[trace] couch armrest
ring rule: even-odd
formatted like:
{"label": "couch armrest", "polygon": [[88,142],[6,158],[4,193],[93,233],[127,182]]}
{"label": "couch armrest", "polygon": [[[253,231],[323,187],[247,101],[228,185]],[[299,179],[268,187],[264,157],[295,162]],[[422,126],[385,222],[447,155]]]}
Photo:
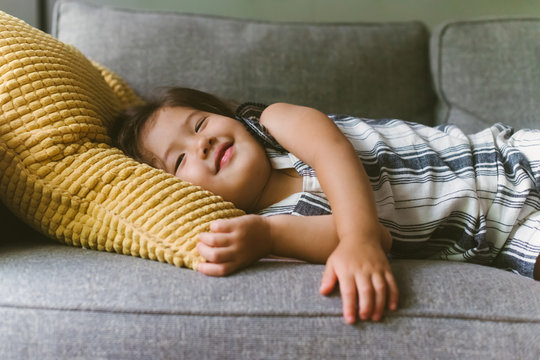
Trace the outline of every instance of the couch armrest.
{"label": "couch armrest", "polygon": [[437,119],[438,123],[451,123],[456,124],[466,131],[470,132],[478,130],[496,122],[503,122],[518,128],[527,127],[540,128],[540,60],[540,19],[528,18],[504,18],[469,21],[458,21],[442,24],[434,30],[431,39],[431,64],[433,76],[439,100]]}

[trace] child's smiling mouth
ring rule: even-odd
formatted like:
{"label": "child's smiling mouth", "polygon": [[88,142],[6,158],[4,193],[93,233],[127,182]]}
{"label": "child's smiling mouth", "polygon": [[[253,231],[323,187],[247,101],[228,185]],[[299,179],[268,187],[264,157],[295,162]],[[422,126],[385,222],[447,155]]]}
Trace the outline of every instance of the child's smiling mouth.
{"label": "child's smiling mouth", "polygon": [[215,165],[216,173],[217,173],[225,166],[226,166],[232,157],[234,149],[232,141],[231,143],[227,143],[223,144],[217,149],[215,157]]}

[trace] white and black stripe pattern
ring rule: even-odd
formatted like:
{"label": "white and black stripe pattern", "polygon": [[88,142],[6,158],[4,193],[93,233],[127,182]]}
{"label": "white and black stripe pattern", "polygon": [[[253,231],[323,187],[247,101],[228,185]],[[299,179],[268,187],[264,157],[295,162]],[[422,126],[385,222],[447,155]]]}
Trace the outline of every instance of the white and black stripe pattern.
{"label": "white and black stripe pattern", "polygon": [[[342,115],[329,115],[353,145],[366,170],[374,191],[379,219],[393,235],[393,247],[390,255],[394,258],[430,258],[472,262],[500,267],[531,277],[540,248],[540,131],[522,130],[514,134],[511,128],[498,124],[477,134],[468,136],[452,125],[433,128],[393,119],[371,120]],[[297,215],[319,215],[332,213],[328,202],[320,189],[304,189],[304,192],[279,203],[279,208],[269,207],[262,214],[287,213]],[[275,161],[286,159],[304,178],[317,176],[313,169],[296,158],[274,146],[269,155]]]}

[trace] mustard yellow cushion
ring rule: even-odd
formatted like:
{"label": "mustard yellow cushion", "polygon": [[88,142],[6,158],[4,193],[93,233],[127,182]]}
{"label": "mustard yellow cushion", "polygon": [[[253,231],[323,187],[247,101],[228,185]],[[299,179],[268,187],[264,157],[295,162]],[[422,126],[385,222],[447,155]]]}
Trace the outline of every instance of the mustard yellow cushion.
{"label": "mustard yellow cushion", "polygon": [[165,173],[134,161],[112,147],[106,129],[118,112],[124,107],[141,101],[120,78],[104,68],[92,63],[73,47],[65,44],[17,19],[0,11],[0,198],[12,212],[36,229],[53,238],[71,245],[126,254],[193,268],[202,260],[195,250],[197,233],[208,230],[209,221],[240,215],[241,211],[219,197]]}

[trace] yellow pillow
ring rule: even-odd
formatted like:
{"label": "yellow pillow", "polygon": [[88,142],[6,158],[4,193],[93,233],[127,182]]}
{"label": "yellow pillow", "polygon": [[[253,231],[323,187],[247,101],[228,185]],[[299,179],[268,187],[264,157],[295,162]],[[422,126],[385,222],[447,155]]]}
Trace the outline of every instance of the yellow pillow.
{"label": "yellow pillow", "polygon": [[160,171],[134,161],[112,147],[106,129],[116,114],[124,107],[141,101],[122,80],[106,69],[89,61],[74,47],[67,45],[15,18],[0,11],[0,197],[9,209],[33,227],[53,238],[71,245],[126,254],[193,268],[202,260],[195,248],[197,234],[208,229],[209,221],[241,215],[242,211],[215,195]]}

